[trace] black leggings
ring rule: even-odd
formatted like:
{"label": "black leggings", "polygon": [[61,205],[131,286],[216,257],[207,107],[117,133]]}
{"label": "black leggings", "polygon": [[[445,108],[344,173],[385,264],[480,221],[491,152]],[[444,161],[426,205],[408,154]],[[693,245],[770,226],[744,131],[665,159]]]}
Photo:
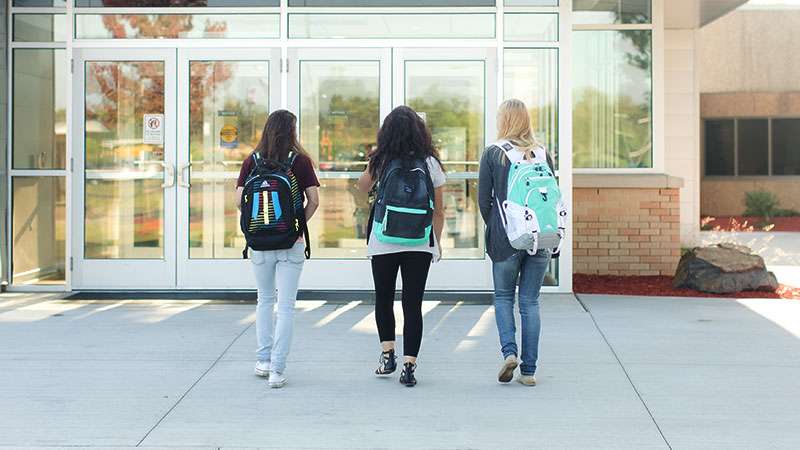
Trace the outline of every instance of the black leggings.
{"label": "black leggings", "polygon": [[393,308],[397,275],[399,268],[402,278],[402,304],[404,320],[403,334],[404,342],[403,348],[405,356],[417,357],[422,339],[423,323],[421,307],[429,270],[433,256],[426,252],[401,252],[389,254],[373,256],[371,260],[373,276],[376,294],[375,303],[375,315],[381,343],[395,340],[395,320]]}

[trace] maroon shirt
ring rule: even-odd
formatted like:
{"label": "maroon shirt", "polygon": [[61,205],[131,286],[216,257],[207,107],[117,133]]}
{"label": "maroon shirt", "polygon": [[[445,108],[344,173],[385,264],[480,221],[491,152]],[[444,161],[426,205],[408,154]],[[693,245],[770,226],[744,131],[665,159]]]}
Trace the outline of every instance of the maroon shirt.
{"label": "maroon shirt", "polygon": [[[321,186],[316,175],[311,158],[302,154],[298,154],[293,163],[292,170],[298,182],[301,192],[309,187],[316,186]],[[237,187],[243,187],[253,168],[254,161],[251,155],[243,162],[237,182]]]}

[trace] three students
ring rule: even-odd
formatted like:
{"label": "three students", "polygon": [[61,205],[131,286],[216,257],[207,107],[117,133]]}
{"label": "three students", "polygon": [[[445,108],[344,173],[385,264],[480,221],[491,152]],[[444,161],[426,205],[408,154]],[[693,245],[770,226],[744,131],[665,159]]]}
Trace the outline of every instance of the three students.
{"label": "three students", "polygon": [[[402,276],[403,341],[403,364],[399,381],[407,387],[416,386],[415,370],[423,333],[422,302],[430,265],[441,258],[441,235],[444,223],[443,190],[446,176],[426,124],[412,108],[402,106],[393,110],[385,119],[377,137],[377,146],[358,182],[360,191],[373,193],[375,198],[370,214],[367,249],[371,262],[375,293],[375,314],[381,348],[376,376],[388,376],[396,371],[394,299],[398,270]],[[310,256],[307,224],[319,205],[318,183],[311,160],[297,140],[296,116],[282,109],[273,113],[268,118],[261,141],[251,157],[244,162],[237,185],[242,201],[242,227],[251,250],[252,263],[258,286],[258,302],[256,320],[258,355],[255,371],[257,375],[268,377],[270,387],[282,387],[287,381],[284,371],[291,340],[294,304],[304,260]],[[539,292],[551,255],[546,243],[537,248],[535,233],[533,251],[518,250],[518,241],[509,242],[500,208],[506,201],[507,179],[511,165],[550,159],[545,150],[535,141],[525,105],[517,99],[503,103],[498,114],[498,136],[506,144],[504,149],[494,144],[485,150],[481,161],[479,181],[479,207],[486,226],[487,251],[493,262],[496,320],[504,361],[497,381],[508,383],[519,363],[516,341],[513,307],[517,281],[520,286],[519,302],[522,319],[522,358],[520,383],[534,386],[540,324],[538,305]],[[277,320],[273,329],[273,310],[277,291]]]}

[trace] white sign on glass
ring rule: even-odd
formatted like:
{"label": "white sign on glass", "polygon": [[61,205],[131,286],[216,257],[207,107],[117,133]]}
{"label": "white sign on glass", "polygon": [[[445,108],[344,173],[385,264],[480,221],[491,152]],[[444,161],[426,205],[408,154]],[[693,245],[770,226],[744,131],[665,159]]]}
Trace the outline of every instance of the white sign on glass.
{"label": "white sign on glass", "polygon": [[164,114],[145,114],[143,121],[143,144],[160,145],[164,145]]}

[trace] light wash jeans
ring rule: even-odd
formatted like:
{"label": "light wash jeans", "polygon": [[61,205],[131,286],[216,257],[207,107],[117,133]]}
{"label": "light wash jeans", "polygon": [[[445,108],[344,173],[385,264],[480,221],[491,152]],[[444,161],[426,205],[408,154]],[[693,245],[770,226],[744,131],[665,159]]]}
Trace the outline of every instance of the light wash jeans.
{"label": "light wash jeans", "polygon": [[523,375],[534,375],[537,367],[538,349],[541,326],[539,306],[539,294],[551,256],[550,250],[543,249],[533,256],[524,251],[517,252],[505,261],[493,262],[494,300],[495,314],[502,354],[504,358],[510,355],[519,356],[516,340],[516,331],[514,311],[514,305],[517,283],[519,280],[519,307],[522,327],[521,340],[522,349],[520,370]]}
{"label": "light wash jeans", "polygon": [[[304,250],[306,245],[301,239],[289,250],[258,251],[252,250],[250,255],[258,289],[258,299],[256,315],[257,360],[271,363],[271,370],[283,373],[290,347],[293,330],[294,311],[299,281],[305,259]],[[277,314],[273,324],[273,316],[277,290]]]}

